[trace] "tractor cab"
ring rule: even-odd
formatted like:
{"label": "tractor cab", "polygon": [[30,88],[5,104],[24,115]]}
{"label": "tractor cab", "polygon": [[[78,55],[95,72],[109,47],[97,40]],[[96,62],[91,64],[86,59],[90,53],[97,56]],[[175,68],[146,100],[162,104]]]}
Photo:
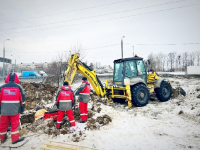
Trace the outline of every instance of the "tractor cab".
{"label": "tractor cab", "polygon": [[147,82],[147,74],[145,66],[143,60],[143,58],[135,56],[136,57],[126,58],[122,59],[114,60],[114,70],[113,81],[113,85],[124,86],[124,79],[129,78],[130,80],[136,78],[142,78],[146,84]]}

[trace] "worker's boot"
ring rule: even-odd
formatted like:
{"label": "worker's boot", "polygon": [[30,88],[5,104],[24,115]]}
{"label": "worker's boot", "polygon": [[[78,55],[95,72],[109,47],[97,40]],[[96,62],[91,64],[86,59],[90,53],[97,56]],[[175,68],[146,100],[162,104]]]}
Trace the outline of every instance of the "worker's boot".
{"label": "worker's boot", "polygon": [[[7,139],[7,134],[3,135],[2,136],[0,139],[1,143],[4,143]],[[3,138],[3,136],[4,136],[4,137]]]}
{"label": "worker's boot", "polygon": [[14,144],[15,144],[24,140],[26,138],[22,137],[20,139],[14,142],[11,143]]}

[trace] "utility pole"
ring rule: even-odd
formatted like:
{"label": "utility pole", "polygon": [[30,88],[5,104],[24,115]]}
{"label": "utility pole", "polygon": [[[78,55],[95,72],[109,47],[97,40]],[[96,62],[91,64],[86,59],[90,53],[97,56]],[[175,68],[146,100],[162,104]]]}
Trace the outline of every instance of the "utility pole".
{"label": "utility pole", "polygon": [[123,58],[123,38],[125,38],[125,36],[122,36],[121,41],[121,50],[122,60]]}
{"label": "utility pole", "polygon": [[[178,65],[181,71],[180,61],[181,55],[179,55],[178,58]],[[179,70],[179,69],[178,68],[178,70]]]}
{"label": "utility pole", "polygon": [[14,72],[16,72],[16,58],[15,61],[15,67]]}
{"label": "utility pole", "polygon": [[134,56],[134,45],[133,47],[133,58]]}
{"label": "utility pole", "polygon": [[3,64],[3,77],[4,79],[5,69],[5,45],[4,44],[6,40],[10,40],[11,39],[6,39],[5,41],[4,39],[3,46],[3,59],[4,57]]}

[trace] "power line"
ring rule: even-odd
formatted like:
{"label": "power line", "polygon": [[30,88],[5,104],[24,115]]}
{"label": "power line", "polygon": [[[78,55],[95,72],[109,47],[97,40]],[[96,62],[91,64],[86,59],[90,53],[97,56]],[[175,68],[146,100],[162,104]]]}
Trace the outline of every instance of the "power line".
{"label": "power line", "polygon": [[[112,44],[114,45],[110,45],[99,47],[86,49],[82,49],[85,51],[90,51],[91,50],[105,48],[119,45],[121,44]],[[24,52],[16,51],[14,52],[21,53],[59,53],[57,52]]]}
{"label": "power line", "polygon": [[99,47],[86,49],[82,49],[87,51],[89,50],[92,50],[97,49],[110,47],[119,45],[121,44],[114,44],[112,45],[111,45]]}
{"label": "power line", "polygon": [[[172,45],[170,46],[177,45],[199,45],[200,43],[185,43],[177,44],[173,43],[171,44],[132,44],[135,45],[143,46],[150,45],[156,45],[154,46],[159,45]],[[127,44],[129,44],[128,42]]]}
{"label": "power line", "polygon": [[166,11],[179,9],[187,7],[196,6],[200,4],[191,4],[193,5],[188,5],[172,8],[166,9],[155,11],[143,13],[132,15],[119,17],[108,19],[101,20],[97,21],[85,22],[87,23],[74,24],[62,26],[53,27],[45,28],[30,30],[26,31],[22,31],[9,33],[4,33],[0,34],[0,35],[5,34],[20,33],[26,32],[37,31],[50,29],[61,28],[68,26],[74,26],[88,24],[93,23],[97,23],[107,21],[122,19],[127,18],[139,16],[144,15],[155,13],[163,12]]}
{"label": "power line", "polygon": [[[182,45],[199,45],[200,43],[188,43],[174,44],[176,43],[168,44],[138,44],[124,43],[124,45],[131,45],[129,44],[133,45],[144,46],[152,45],[157,46],[158,45],[162,45],[167,46],[165,45],[169,46]],[[109,47],[118,46],[122,44],[111,44],[113,45],[108,45],[99,47],[91,48],[83,49],[84,51],[88,51],[92,50],[105,48]],[[16,51],[14,52],[21,53],[31,53],[29,54],[34,53],[60,53],[58,52],[49,52],[51,51],[47,52],[24,52]]]}
{"label": "power line", "polygon": [[102,7],[115,4],[120,3],[126,2],[127,1],[131,1],[129,0],[123,0],[125,1],[120,1],[106,4],[100,5],[89,7],[78,9],[65,12],[55,13],[57,14],[52,14],[41,16],[36,17],[28,18],[17,20],[6,22],[4,22],[0,23],[1,24],[3,24],[13,22],[24,21],[25,20],[36,19],[46,17],[58,15],[68,13],[79,11],[90,9],[99,8],[97,7]]}
{"label": "power line", "polygon": [[49,23],[41,24],[34,25],[21,27],[15,28],[9,28],[0,30],[1,31],[6,31],[18,29],[22,29],[32,27],[36,27],[44,25],[50,25],[60,23],[64,23],[72,21],[77,21],[85,19],[95,18],[105,16],[117,14],[124,13],[132,11],[137,10],[145,9],[159,6],[166,5],[179,2],[186,1],[184,0],[180,0],[178,1],[174,1],[166,3],[159,4],[147,6],[145,7],[141,7],[127,10],[110,13],[107,13],[105,14],[92,16],[88,17],[84,17],[76,19],[74,19],[63,21]]}

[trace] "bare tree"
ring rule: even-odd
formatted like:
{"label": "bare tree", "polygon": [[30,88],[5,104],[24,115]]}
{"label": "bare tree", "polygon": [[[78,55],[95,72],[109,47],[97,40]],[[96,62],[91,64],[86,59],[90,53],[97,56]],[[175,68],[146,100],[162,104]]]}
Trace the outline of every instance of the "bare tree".
{"label": "bare tree", "polygon": [[177,66],[178,70],[180,70],[181,62],[181,55],[177,55]]}
{"label": "bare tree", "polygon": [[174,64],[175,60],[176,52],[170,52],[168,55],[168,61],[171,67],[171,69],[174,68]]}
{"label": "bare tree", "polygon": [[175,57],[175,67],[178,71],[180,66],[180,61],[181,55],[177,54]]}
{"label": "bare tree", "polygon": [[101,66],[101,63],[100,62],[96,62],[96,67],[98,70]]}
{"label": "bare tree", "polygon": [[189,57],[190,65],[193,66],[194,66],[195,56],[195,52],[191,52],[190,54],[189,52]]}
{"label": "bare tree", "polygon": [[45,71],[48,72],[46,73],[50,75],[49,76],[47,82],[50,84],[54,85],[56,82],[56,84],[59,88],[59,85],[61,77],[60,74],[61,76],[60,71],[60,64],[62,64],[56,61],[53,61],[53,62],[49,64],[49,65]]}
{"label": "bare tree", "polygon": [[182,57],[183,55],[182,59],[183,63],[183,67],[186,67],[188,64],[188,53],[187,52],[183,53]]}
{"label": "bare tree", "polygon": [[[71,46],[70,50],[68,51],[72,54],[79,54],[79,60],[83,61],[86,55],[83,47],[78,41],[75,45]],[[68,59],[72,56],[70,55]]]}
{"label": "bare tree", "polygon": [[168,55],[161,52],[157,55],[156,55],[152,53],[149,56],[148,54],[148,58],[151,62],[151,66],[150,64],[151,69],[162,70],[164,70],[165,66],[170,67],[171,69],[175,68],[179,70],[180,69],[182,70],[187,66],[191,65],[194,66],[196,62],[198,66],[199,64],[200,66],[200,51],[196,52],[192,52],[190,53],[186,52],[179,54],[178,54],[175,52],[170,52]]}
{"label": "bare tree", "polygon": [[158,71],[160,71],[162,67],[162,64],[160,63],[162,63],[160,58],[158,54],[155,58],[156,58],[155,61],[156,62],[155,65],[156,67],[154,68]]}
{"label": "bare tree", "polygon": [[165,70],[165,66],[167,55],[162,53],[161,51],[158,55],[159,60],[160,61],[156,63],[159,63],[160,67],[160,70],[164,71]]}
{"label": "bare tree", "polygon": [[200,51],[198,51],[197,53],[196,51],[197,62],[197,66],[199,66],[200,64]]}
{"label": "bare tree", "polygon": [[94,70],[94,66],[93,63],[90,63],[89,67],[93,70]]}
{"label": "bare tree", "polygon": [[[61,82],[63,82],[64,76],[63,76],[65,71],[66,71],[69,59],[70,59],[71,55],[76,54],[74,53],[79,54],[80,60],[83,60],[85,56],[84,50],[83,49],[81,45],[82,44],[77,43],[77,44],[71,47],[69,51],[66,51],[69,53],[64,52],[58,53],[55,57],[55,58],[52,62],[47,68],[45,71],[49,74],[51,75],[51,79],[52,83],[56,83],[59,88]],[[48,81],[50,82],[49,79]]]}
{"label": "bare tree", "polygon": [[148,55],[148,59],[150,60],[151,64],[149,65],[150,69],[151,70],[155,70],[156,68],[156,60],[154,59],[156,59],[153,53],[152,53]]}

